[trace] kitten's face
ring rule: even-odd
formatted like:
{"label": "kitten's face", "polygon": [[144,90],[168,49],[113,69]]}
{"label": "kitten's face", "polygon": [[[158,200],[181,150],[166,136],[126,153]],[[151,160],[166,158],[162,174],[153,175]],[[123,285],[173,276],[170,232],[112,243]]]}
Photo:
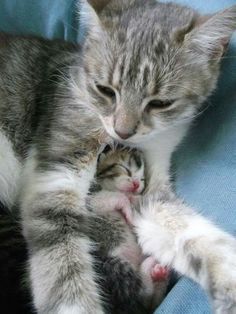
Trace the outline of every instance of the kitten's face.
{"label": "kitten's face", "polygon": [[102,153],[99,159],[97,169],[97,179],[102,188],[106,190],[117,192],[136,194],[137,195],[142,193],[144,189],[145,184],[144,169],[144,161],[143,157],[141,153],[135,150],[121,149],[114,150],[116,151],[111,150],[105,153]]}
{"label": "kitten's face", "polygon": [[[88,77],[88,87],[90,94],[90,102],[98,114],[106,130],[113,138],[130,143],[138,143],[146,140],[151,136],[162,132],[179,124],[190,122],[196,114],[203,102],[215,87],[219,69],[219,60],[223,52],[224,44],[221,40],[223,30],[219,30],[220,22],[227,24],[227,20],[221,17],[215,23],[213,18],[204,24],[199,17],[193,10],[172,4],[164,4],[149,0],[110,1],[112,2],[99,14],[99,23],[95,29],[95,33],[91,32],[84,46],[85,60],[85,67]],[[123,3],[123,11],[119,8],[119,3]],[[212,33],[207,34],[208,28]],[[214,36],[218,38],[209,38]]]}

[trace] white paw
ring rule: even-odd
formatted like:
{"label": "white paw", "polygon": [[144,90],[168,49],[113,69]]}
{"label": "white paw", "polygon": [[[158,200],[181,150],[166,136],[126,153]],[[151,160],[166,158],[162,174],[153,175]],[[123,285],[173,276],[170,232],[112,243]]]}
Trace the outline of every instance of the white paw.
{"label": "white paw", "polygon": [[92,309],[90,310],[86,308],[86,309],[81,305],[61,305],[57,312],[57,314],[92,314],[96,312],[96,314],[104,314],[104,312],[100,309]]}
{"label": "white paw", "polygon": [[131,203],[129,199],[126,195],[121,194],[117,200],[117,202],[115,206],[115,210],[119,211],[122,215],[126,221],[129,225],[132,225],[133,216],[132,213]]}
{"label": "white paw", "polygon": [[214,300],[213,305],[214,310],[215,314],[235,314],[236,312],[236,304],[229,300],[225,299],[226,300]]}
{"label": "white paw", "polygon": [[210,259],[208,266],[209,276],[209,291],[211,296],[213,300],[213,306],[216,314],[236,314],[236,249],[236,241],[230,241],[223,246],[222,244],[221,249],[215,257]]}

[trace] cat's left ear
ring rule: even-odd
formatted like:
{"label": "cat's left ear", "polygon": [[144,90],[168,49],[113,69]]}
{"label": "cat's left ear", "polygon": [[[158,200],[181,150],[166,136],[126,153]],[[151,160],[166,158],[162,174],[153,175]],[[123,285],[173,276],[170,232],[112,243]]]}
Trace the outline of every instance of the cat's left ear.
{"label": "cat's left ear", "polygon": [[233,33],[236,29],[236,5],[235,5],[225,10],[208,17],[203,16],[198,18],[195,22],[195,26],[185,37],[187,44],[190,49],[208,57],[209,59],[219,61],[222,56],[226,50],[231,37]]}

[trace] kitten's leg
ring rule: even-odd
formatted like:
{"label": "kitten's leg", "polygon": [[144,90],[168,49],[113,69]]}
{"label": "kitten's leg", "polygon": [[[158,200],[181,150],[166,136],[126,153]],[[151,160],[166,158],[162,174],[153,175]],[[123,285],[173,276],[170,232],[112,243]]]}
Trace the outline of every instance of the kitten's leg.
{"label": "kitten's leg", "polygon": [[41,165],[34,156],[27,162],[25,174],[24,188],[21,194],[21,204],[24,234],[29,245],[29,267],[34,303],[38,314],[98,314],[103,313],[100,297],[95,282],[96,275],[93,266],[92,257],[90,253],[93,248],[92,244],[87,235],[88,222],[87,220],[88,214],[85,208],[85,200],[89,186],[95,172],[96,160],[95,156],[88,156],[83,164],[80,159],[72,168],[70,163],[51,163],[49,168],[47,163]]}
{"label": "kitten's leg", "polygon": [[181,202],[173,199],[173,195],[170,193],[170,201],[159,201],[150,195],[145,196],[141,205],[140,216],[139,214],[134,218],[134,222],[140,245],[145,253],[154,256],[161,264],[170,266],[183,274],[188,276],[201,284],[209,294],[212,299],[216,313],[234,313],[232,308],[236,303],[236,240],[228,234],[222,231],[216,227],[206,219],[195,213]]}
{"label": "kitten's leg", "polygon": [[125,194],[117,192],[107,191],[101,191],[97,193],[96,193],[90,197],[89,197],[87,202],[89,206],[91,209],[95,209],[95,212],[98,213],[104,214],[105,212],[120,211],[120,212],[127,222],[128,223],[130,224],[132,212],[131,208],[131,204],[129,199]]}
{"label": "kitten's leg", "polygon": [[166,270],[165,272],[166,276],[162,278],[153,277],[153,270],[158,267],[160,272],[164,271],[165,267],[163,267],[159,264],[157,262],[152,256],[148,256],[150,257],[145,258],[143,262],[141,263],[140,268],[140,272],[145,289],[144,292],[145,294],[151,302],[150,303],[153,310],[158,306],[160,305],[164,298],[166,293],[169,280],[168,279],[169,277]]}

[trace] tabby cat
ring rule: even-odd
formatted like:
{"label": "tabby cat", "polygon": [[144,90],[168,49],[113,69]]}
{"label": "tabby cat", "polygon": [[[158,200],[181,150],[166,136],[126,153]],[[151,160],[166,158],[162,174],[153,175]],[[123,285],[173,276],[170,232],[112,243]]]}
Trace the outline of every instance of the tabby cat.
{"label": "tabby cat", "polygon": [[107,148],[99,157],[97,167],[96,180],[92,185],[88,199],[87,204],[92,212],[99,215],[95,218],[90,217],[90,227],[87,234],[96,244],[96,249],[95,253],[97,266],[96,271],[100,278],[99,282],[104,296],[107,299],[108,313],[124,314],[153,313],[155,307],[159,305],[163,299],[166,293],[168,282],[168,270],[163,267],[152,257],[144,257],[137,243],[136,238],[131,229],[132,217],[132,213],[131,206],[134,206],[144,189],[145,173],[145,168],[142,154],[136,150],[126,149],[118,146],[116,150]]}
{"label": "tabby cat", "polygon": [[[140,152],[122,147],[113,150],[107,148],[99,157],[96,175],[91,187],[87,202],[91,215],[87,221],[88,228],[84,229],[84,233],[95,243],[95,248],[92,253],[95,258],[95,267],[98,278],[99,291],[103,298],[103,304],[108,314],[143,314],[152,313],[156,306],[160,304],[166,293],[168,282],[168,271],[160,265],[151,257],[144,258],[138,245],[134,234],[125,219],[131,210],[131,200],[137,202],[136,198],[132,199],[134,195],[138,196],[143,192],[145,176],[144,169],[144,161]],[[26,267],[27,247],[24,239],[20,231],[20,226],[17,216],[1,207],[0,224],[0,267],[2,271],[0,275],[0,306],[7,309],[7,314],[25,314],[34,312],[31,302],[30,294],[25,271]]]}
{"label": "tabby cat", "polygon": [[94,267],[93,242],[82,232],[91,213],[86,207],[87,195],[96,170],[97,157],[105,145],[114,141],[138,148],[144,152],[149,180],[146,192],[138,206],[139,210],[133,221],[140,245],[145,254],[152,255],[164,265],[168,265],[201,284],[211,298],[213,307],[217,313],[230,313],[236,310],[236,240],[222,231],[178,200],[171,189],[169,170],[171,155],[184,136],[203,103],[216,87],[221,58],[236,27],[236,6],[210,16],[202,16],[192,9],[183,6],[151,0],[89,0],[90,4],[83,0],[83,15],[90,21],[85,40],[81,47],[63,42],[29,38],[17,38],[2,34],[0,38],[0,149],[1,153],[0,176],[0,200],[7,206],[19,206],[22,220],[22,229],[27,242],[29,258],[29,272],[34,304],[39,314],[99,314],[104,313],[102,297],[99,293],[98,276]]}

